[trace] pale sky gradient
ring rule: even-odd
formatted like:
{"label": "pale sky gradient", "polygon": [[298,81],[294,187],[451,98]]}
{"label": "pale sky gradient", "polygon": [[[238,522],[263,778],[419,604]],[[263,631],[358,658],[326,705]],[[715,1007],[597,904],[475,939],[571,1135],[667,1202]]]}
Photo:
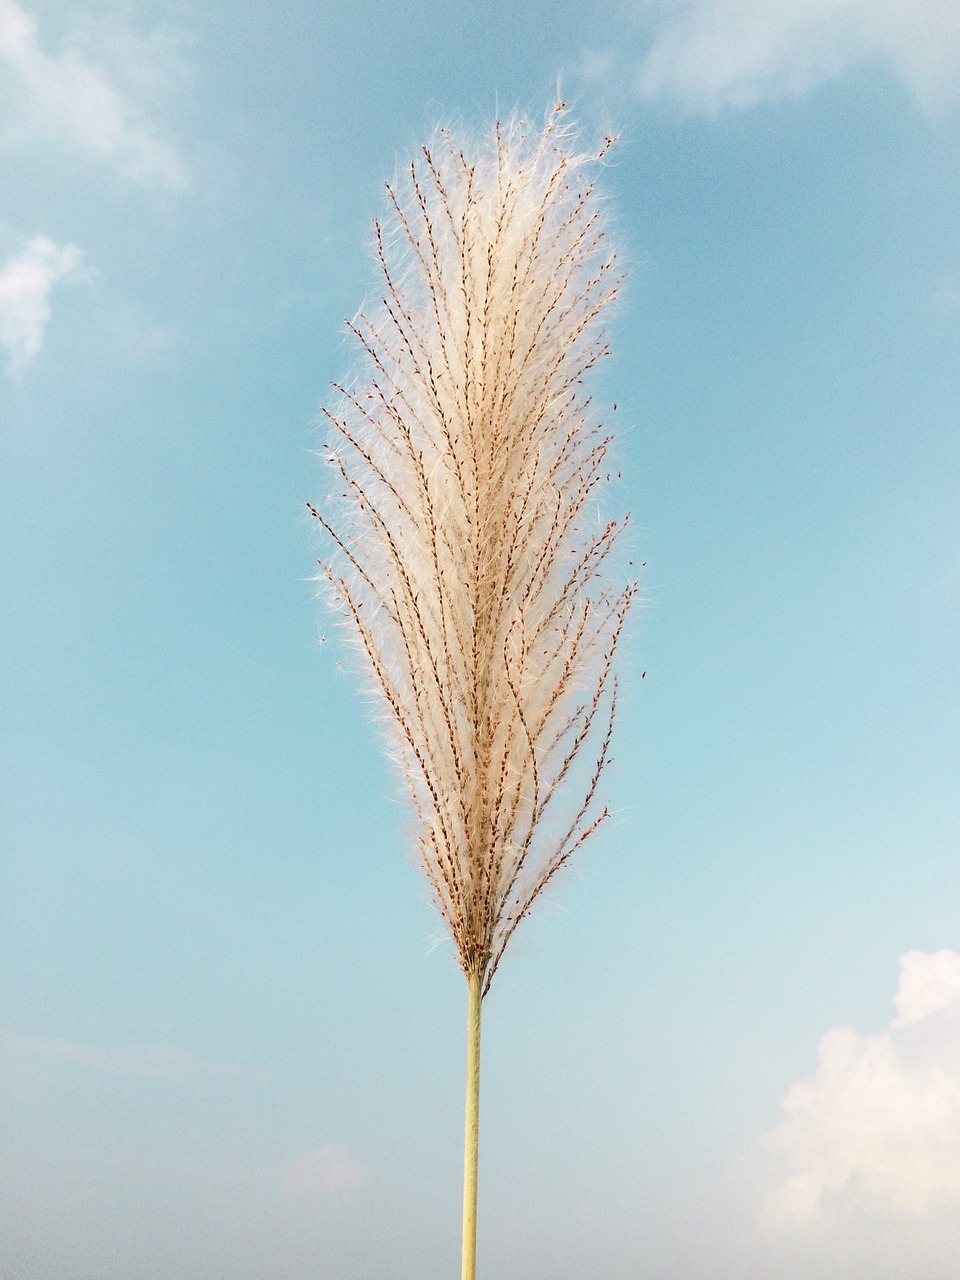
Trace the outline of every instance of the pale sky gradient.
{"label": "pale sky gradient", "polygon": [[478,1272],[511,1280],[955,1280],[960,1221],[960,8],[937,0],[689,0],[474,4],[453,17],[440,1],[199,5],[195,0],[0,0],[0,1090],[0,1277],[19,1280],[413,1280],[458,1273],[464,984],[407,856],[408,818],[365,705],[310,581],[317,544],[302,503],[322,493],[320,402],[354,360],[342,328],[373,284],[370,226],[397,165],[445,119],[480,127],[517,107],[539,121],[561,87],[588,140],[620,132],[604,175],[611,216],[631,274],[594,396],[619,437],[617,462],[644,594],[622,656],[623,711],[606,793],[616,817],[513,942],[485,1007]]}

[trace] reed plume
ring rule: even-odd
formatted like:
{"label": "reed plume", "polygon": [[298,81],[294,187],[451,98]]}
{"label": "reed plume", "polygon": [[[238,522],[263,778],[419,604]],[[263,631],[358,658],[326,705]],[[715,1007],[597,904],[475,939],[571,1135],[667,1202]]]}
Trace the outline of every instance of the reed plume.
{"label": "reed plume", "polygon": [[597,800],[598,783],[609,754],[616,697],[613,658],[635,586],[608,586],[605,566],[626,521],[600,521],[596,501],[608,474],[608,434],[592,413],[584,378],[607,352],[601,317],[622,282],[614,253],[609,252],[592,172],[603,153],[580,154],[562,120],[562,103],[537,132],[516,119],[477,144],[441,130],[391,186],[384,219],[374,225],[382,295],[348,325],[361,349],[361,371],[325,413],[333,432],[324,456],[336,475],[336,491],[315,515],[328,536],[329,555],[320,562],[375,691],[392,748],[402,764],[416,814],[418,859],[469,985],[463,1253],[463,1280],[475,1276],[476,1196],[480,1007],[513,933],[552,879],[608,814]]}

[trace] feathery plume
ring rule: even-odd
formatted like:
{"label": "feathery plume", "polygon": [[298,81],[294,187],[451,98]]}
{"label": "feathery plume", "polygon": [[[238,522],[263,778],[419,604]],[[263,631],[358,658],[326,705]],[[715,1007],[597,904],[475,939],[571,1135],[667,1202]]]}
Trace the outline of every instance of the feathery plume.
{"label": "feathery plume", "polygon": [[601,207],[589,173],[600,157],[576,152],[558,106],[538,135],[516,119],[477,146],[442,130],[388,190],[387,215],[374,225],[382,294],[348,326],[362,349],[363,376],[338,390],[339,403],[325,413],[334,432],[325,457],[336,474],[337,499],[314,513],[329,537],[330,555],[321,563],[376,693],[390,740],[402,764],[416,813],[419,862],[468,981],[468,1076],[463,1275],[472,1279],[475,1265],[476,1147],[480,1006],[513,933],[551,880],[608,814],[597,802],[597,786],[609,753],[616,697],[613,659],[635,586],[610,587],[605,566],[625,522],[600,520],[596,502],[608,472],[608,435],[592,414],[583,380],[607,351],[600,317],[621,284],[615,254],[607,250]]}

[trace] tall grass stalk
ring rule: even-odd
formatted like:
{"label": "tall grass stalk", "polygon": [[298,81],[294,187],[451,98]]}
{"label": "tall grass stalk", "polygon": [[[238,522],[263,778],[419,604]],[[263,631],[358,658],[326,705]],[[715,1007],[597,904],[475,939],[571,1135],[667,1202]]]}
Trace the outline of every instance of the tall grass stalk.
{"label": "tall grass stalk", "polygon": [[417,856],[468,983],[468,1012],[462,1278],[475,1278],[481,1005],[513,933],[556,874],[608,815],[596,793],[610,750],[616,695],[613,659],[635,587],[608,585],[607,562],[626,521],[600,519],[597,500],[608,476],[610,436],[591,410],[584,379],[607,352],[601,317],[621,283],[615,254],[608,250],[593,174],[603,154],[578,152],[559,106],[540,132],[515,119],[477,142],[442,129],[387,190],[386,216],[374,226],[380,293],[349,325],[361,351],[361,369],[326,413],[333,433],[325,452],[336,488],[314,513],[326,533],[330,552],[320,563],[374,690],[393,752],[404,770],[417,821]]}

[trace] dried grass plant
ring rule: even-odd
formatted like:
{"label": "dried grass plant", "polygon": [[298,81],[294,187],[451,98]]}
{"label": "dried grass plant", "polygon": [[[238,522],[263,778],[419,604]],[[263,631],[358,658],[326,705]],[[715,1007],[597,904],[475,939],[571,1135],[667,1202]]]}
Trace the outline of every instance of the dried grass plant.
{"label": "dried grass plant", "polygon": [[442,130],[388,190],[387,216],[374,225],[382,294],[348,325],[362,350],[360,373],[326,414],[333,432],[324,456],[336,475],[336,490],[314,514],[328,537],[329,555],[320,562],[377,698],[392,748],[402,764],[416,814],[419,861],[468,983],[467,1083],[462,1277],[475,1277],[480,1008],[513,933],[552,879],[608,815],[597,801],[597,784],[608,759],[616,698],[613,659],[635,587],[608,586],[604,569],[625,522],[600,520],[597,499],[608,474],[608,434],[592,413],[583,380],[607,351],[601,317],[622,282],[615,254],[609,251],[592,174],[607,147],[588,155],[577,151],[559,105],[540,132],[515,119],[476,143]]}

